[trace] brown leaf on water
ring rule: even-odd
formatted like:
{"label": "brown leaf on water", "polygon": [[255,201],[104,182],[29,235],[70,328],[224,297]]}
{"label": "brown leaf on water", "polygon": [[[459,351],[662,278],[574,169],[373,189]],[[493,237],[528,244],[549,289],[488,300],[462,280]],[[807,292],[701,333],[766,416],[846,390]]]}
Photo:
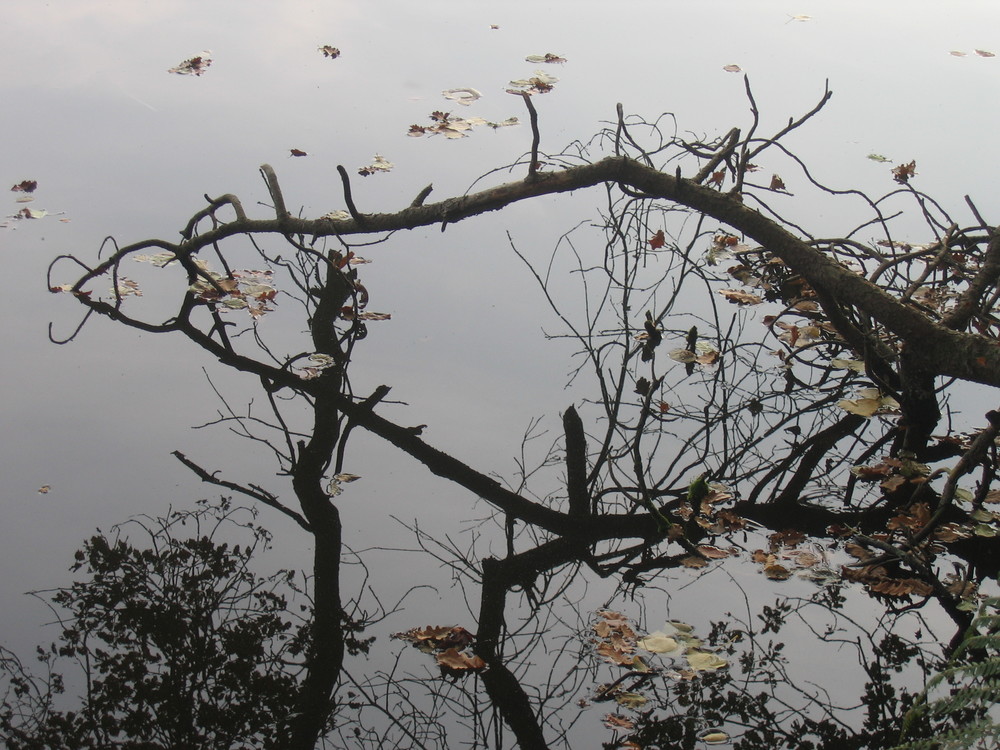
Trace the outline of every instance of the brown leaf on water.
{"label": "brown leaf on water", "polygon": [[990,52],[985,50],[976,49],[975,51],[976,55],[986,58],[996,57],[995,53]]}
{"label": "brown leaf on water", "polygon": [[797,566],[804,568],[814,567],[816,565],[821,562],[821,557],[815,553],[802,550],[790,554]]}
{"label": "brown leaf on water", "polygon": [[720,559],[728,557],[732,554],[728,551],[712,545],[698,545],[696,548],[706,559]]}
{"label": "brown leaf on water", "polygon": [[607,727],[612,728],[630,729],[634,728],[634,723],[628,718],[614,714],[609,714],[604,717],[604,723]]}
{"label": "brown leaf on water", "polygon": [[718,290],[718,293],[725,297],[730,302],[741,306],[750,305],[756,305],[763,302],[762,298],[751,293],[728,289]]}
{"label": "brown leaf on water", "polygon": [[11,189],[11,191],[16,192],[32,193],[37,187],[37,181],[33,180],[23,180],[23,181],[15,185]]}
{"label": "brown leaf on water", "polygon": [[777,563],[773,563],[764,567],[763,571],[766,577],[772,580],[785,580],[789,578],[791,574],[787,568]]}
{"label": "brown leaf on water", "polygon": [[329,45],[323,45],[317,49],[322,53],[324,57],[332,59],[336,59],[341,55],[341,51],[337,48]]}
{"label": "brown leaf on water", "polygon": [[773,174],[771,179],[770,186],[770,190],[784,191],[786,187],[783,181],[779,175]]}
{"label": "brown leaf on water", "polygon": [[696,555],[690,555],[681,559],[680,562],[684,567],[695,569],[706,567],[708,565],[708,561],[704,558]]}
{"label": "brown leaf on water", "polygon": [[303,157],[308,155],[307,152],[301,150],[296,148],[292,148],[294,149],[290,149],[290,155],[294,157]]}
{"label": "brown leaf on water", "polygon": [[796,529],[786,529],[772,534],[768,537],[773,549],[782,546],[790,548],[794,547],[804,542],[806,537],[804,533]]}
{"label": "brown leaf on water", "polygon": [[900,164],[892,169],[892,173],[896,182],[903,184],[908,183],[909,179],[916,175],[915,168],[915,159],[910,162],[905,164]]}
{"label": "brown leaf on water", "polygon": [[742,71],[741,66],[734,64],[728,64],[723,66],[723,70],[727,72],[737,73]]}
{"label": "brown leaf on water", "polygon": [[928,503],[918,503],[898,513],[888,521],[887,528],[891,530],[902,529],[907,529],[912,531],[916,531],[924,527],[930,520],[930,509]]}
{"label": "brown leaf on water", "polygon": [[900,579],[884,578],[866,582],[866,587],[875,592],[887,596],[897,598],[908,597],[912,595],[923,597],[930,596],[933,592],[933,586],[921,580],[912,578]]}
{"label": "brown leaf on water", "polygon": [[957,541],[959,539],[968,538],[971,534],[968,528],[955,523],[948,523],[939,527],[933,532],[933,536],[936,540],[946,543]]}
{"label": "brown leaf on water", "polygon": [[552,53],[546,53],[543,55],[530,55],[525,58],[526,62],[537,63],[566,63],[566,58],[560,56]]}
{"label": "brown leaf on water", "polygon": [[450,670],[461,671],[471,670],[475,671],[484,669],[486,665],[482,658],[476,655],[469,655],[459,651],[455,648],[450,648],[436,655],[436,660],[440,665]]}

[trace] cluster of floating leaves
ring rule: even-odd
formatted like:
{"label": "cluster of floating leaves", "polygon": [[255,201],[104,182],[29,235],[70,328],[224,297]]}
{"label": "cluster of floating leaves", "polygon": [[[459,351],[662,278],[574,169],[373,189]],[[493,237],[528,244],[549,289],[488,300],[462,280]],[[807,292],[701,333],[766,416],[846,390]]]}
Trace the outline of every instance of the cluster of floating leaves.
{"label": "cluster of floating leaves", "polygon": [[429,626],[392,634],[392,638],[410,642],[413,646],[424,653],[433,655],[443,674],[456,679],[460,676],[485,669],[487,665],[482,658],[470,651],[476,637],[462,626]]}
{"label": "cluster of floating leaves", "polygon": [[525,79],[521,79],[510,81],[507,92],[513,94],[526,94],[530,95],[547,93],[552,91],[555,83],[559,80],[557,77],[549,75],[541,71],[536,71],[532,77]]}
{"label": "cluster of floating leaves", "polygon": [[[678,621],[667,621],[661,629],[640,637],[626,615],[616,611],[602,610],[596,613],[591,642],[597,655],[606,662],[630,670],[610,684],[599,685],[592,699],[594,703],[613,701],[622,709],[635,712],[641,709],[650,701],[640,688],[652,675],[660,675],[678,681],[692,681],[702,674],[728,668],[728,661],[714,651],[703,646],[702,640],[697,637],[692,626]],[[636,726],[634,719],[617,711],[603,716],[604,725],[614,729],[631,730]],[[702,740],[721,742],[729,738],[723,733],[713,730],[711,740],[707,734]],[[582,706],[588,705],[588,701],[581,701]]]}
{"label": "cluster of floating leaves", "polygon": [[[31,219],[36,220],[52,215],[62,216],[62,212],[54,214],[44,209],[35,209],[25,206],[13,214],[7,216],[5,221],[0,224],[0,229],[13,227],[12,221]],[[34,193],[38,186],[37,180],[24,180],[10,187],[11,192],[17,193],[16,203],[25,204],[34,201]],[[69,218],[61,218],[61,222],[69,222]]]}
{"label": "cluster of floating leaves", "polygon": [[[985,58],[991,58],[996,56],[995,53],[986,50],[976,49],[974,51],[975,55]],[[967,53],[963,51],[955,50],[951,50],[949,54],[956,57],[966,57]]]}
{"label": "cluster of floating leaves", "polygon": [[[883,395],[878,388],[862,388],[853,399],[843,399],[838,402],[838,406],[845,411],[867,418],[871,418],[877,414],[899,414],[900,404],[890,396]],[[848,366],[853,369],[857,365],[852,361],[847,361]]]}
{"label": "cluster of floating leaves", "polygon": [[[247,310],[252,317],[257,319],[273,309],[269,304],[275,299],[277,291],[273,285],[273,270],[245,270],[233,271],[230,276],[224,276],[211,270],[207,262],[199,258],[193,261],[203,274],[189,288],[190,292],[203,302],[218,303],[223,310]],[[177,261],[173,253],[166,251],[150,255],[136,255],[134,261],[148,263],[162,268]],[[137,285],[127,293],[136,296],[142,296]],[[123,294],[121,280],[119,280],[119,294]]]}
{"label": "cluster of floating leaves", "polygon": [[[358,475],[347,473],[340,473],[331,478],[326,489],[327,496],[336,497],[343,493],[343,485],[354,482],[362,478]],[[310,355],[310,359],[327,357],[327,355],[318,354]],[[327,358],[329,359],[332,367],[332,358]]]}
{"label": "cluster of floating leaves", "polygon": [[408,132],[408,136],[419,137],[425,135],[443,135],[447,138],[454,139],[467,137],[469,131],[475,127],[484,125],[496,129],[519,124],[518,117],[511,117],[501,122],[491,122],[479,117],[465,118],[456,117],[447,112],[435,111],[430,114],[431,125],[411,125]]}
{"label": "cluster of floating leaves", "polygon": [[375,154],[372,162],[358,170],[358,174],[362,176],[368,176],[380,172],[388,172],[392,170],[394,165],[383,157],[381,154]]}

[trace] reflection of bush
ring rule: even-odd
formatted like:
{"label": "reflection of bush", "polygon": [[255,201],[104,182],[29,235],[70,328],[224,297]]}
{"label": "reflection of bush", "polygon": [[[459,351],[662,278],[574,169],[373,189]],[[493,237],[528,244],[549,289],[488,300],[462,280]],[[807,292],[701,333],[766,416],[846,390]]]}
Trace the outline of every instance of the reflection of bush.
{"label": "reflection of bush", "polygon": [[[307,648],[308,630],[289,616],[287,597],[296,593],[289,570],[261,578],[249,568],[253,558],[269,544],[270,534],[247,518],[248,508],[232,508],[225,500],[190,511],[173,512],[165,518],[140,518],[89,538],[77,553],[73,571],[83,570],[85,578],[69,587],[35,594],[49,603],[62,631],[52,648],[37,650],[48,674],[37,678],[10,651],[0,651],[0,677],[6,689],[0,712],[0,735],[5,747],[17,750],[65,747],[90,748],[270,747],[298,692],[300,663]],[[56,696],[64,692],[64,659],[84,685],[81,705],[64,711],[56,707]]]}
{"label": "reflection of bush", "polygon": [[[995,706],[1000,700],[1000,610],[1000,598],[994,597],[983,600],[978,613],[946,666],[931,678],[916,705],[908,711],[904,720],[903,738],[912,737],[917,726],[928,721],[944,721],[953,726],[931,739],[913,740],[899,746],[896,750],[956,750],[968,748],[996,748],[1000,742],[1000,723],[996,720]],[[939,689],[949,687],[947,694],[932,697]]]}

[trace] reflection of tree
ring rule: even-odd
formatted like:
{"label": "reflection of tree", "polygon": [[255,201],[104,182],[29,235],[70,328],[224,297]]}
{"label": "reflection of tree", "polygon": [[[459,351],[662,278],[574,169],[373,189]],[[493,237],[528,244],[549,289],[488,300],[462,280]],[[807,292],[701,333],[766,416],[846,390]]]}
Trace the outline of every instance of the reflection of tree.
{"label": "reflection of tree", "polygon": [[[36,594],[48,601],[59,622],[58,646],[38,650],[50,677],[35,679],[11,653],[3,654],[9,697],[0,716],[0,732],[9,748],[148,748],[274,746],[278,721],[291,710],[308,629],[290,617],[288,597],[296,594],[291,571],[261,577],[250,568],[254,558],[269,543],[270,533],[246,518],[246,509],[233,509],[225,502],[159,518],[141,518],[90,538],[77,553],[73,571],[83,570],[87,578],[64,589]],[[79,711],[58,708],[64,678],[84,684],[83,703]],[[70,673],[60,664],[70,659]]]}
{"label": "reflection of tree", "polygon": [[[705,566],[736,551],[777,580],[803,568],[805,535],[857,561],[843,573],[895,608],[936,602],[962,627],[982,571],[995,571],[995,517],[986,508],[995,474],[994,421],[977,435],[937,434],[952,379],[1000,385],[995,314],[1000,241],[969,200],[975,224],[965,229],[909,183],[910,172],[896,170],[898,188],[879,199],[824,188],[782,143],[829,99],[764,138],[750,86],[751,126],[713,141],[684,141],[655,123],[622,117],[590,144],[558,155],[540,155],[535,113],[529,97],[534,139],[525,179],[427,205],[428,189],[396,214],[363,214],[353,203],[346,171],[340,169],[349,214],[306,220],[291,215],[273,169],[262,167],[275,217],[253,220],[233,194],[209,200],[175,242],[150,240],[119,248],[94,267],[71,255],[58,258],[84,269],[78,282],[52,290],[71,292],[88,310],[145,332],[182,334],[230,368],[257,376],[268,401],[266,415],[229,413],[223,420],[271,449],[294,491],[294,505],[254,484],[225,480],[184,455],[177,456],[202,479],[249,496],[293,518],[313,539],[313,633],[294,708],[283,721],[284,747],[314,747],[332,712],[362,704],[390,715],[396,707],[372,697],[335,700],[337,684],[367,696],[378,681],[344,672],[345,639],[341,569],[344,533],[336,503],[349,435],[359,428],[381,437],[428,468],[490,503],[503,519],[508,555],[465,560],[481,584],[476,652],[488,665],[477,677],[519,746],[542,748],[562,736],[547,704],[568,704],[566,693],[531,694],[519,668],[541,631],[520,633],[507,622],[515,589],[536,606],[553,601],[581,569],[633,589],[672,568]],[[348,367],[372,319],[355,249],[396,230],[453,223],[525,199],[603,185],[603,251],[582,250],[569,233],[544,270],[528,264],[581,357],[573,379],[580,398],[563,412],[563,441],[512,489],[423,440],[420,429],[392,422],[379,413],[389,387],[357,394]],[[868,214],[839,238],[814,237],[798,224],[788,190],[791,171],[757,182],[758,161],[796,171],[801,191],[856,199]],[[187,278],[169,318],[148,318],[132,298],[124,262],[155,250],[155,266],[181,266]],[[240,271],[242,263],[275,270],[283,309],[295,303],[308,322],[309,339],[289,354],[255,322],[276,303],[277,288],[258,271]],[[907,245],[896,236],[908,201],[930,243]],[[565,267],[581,281],[583,298],[567,304],[551,270]],[[393,717],[388,731],[433,742],[432,725]],[[714,709],[752,717],[758,696]],[[767,737],[787,736],[788,713],[772,713]],[[750,311],[765,300],[772,312],[759,328]],[[961,490],[959,479],[979,471],[975,491]],[[94,291],[103,276],[113,279],[110,296]],[[961,570],[955,578],[944,575],[952,560]],[[250,313],[245,327],[233,317]]]}

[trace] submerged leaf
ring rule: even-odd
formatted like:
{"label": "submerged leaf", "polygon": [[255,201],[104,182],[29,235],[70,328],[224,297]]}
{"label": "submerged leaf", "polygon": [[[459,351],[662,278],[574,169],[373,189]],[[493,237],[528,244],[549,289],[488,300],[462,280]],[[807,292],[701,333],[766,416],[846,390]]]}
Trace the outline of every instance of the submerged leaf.
{"label": "submerged leaf", "polygon": [[455,88],[442,91],[442,95],[447,99],[452,100],[463,106],[468,106],[482,97],[482,95],[477,89],[465,87],[463,88]]}

